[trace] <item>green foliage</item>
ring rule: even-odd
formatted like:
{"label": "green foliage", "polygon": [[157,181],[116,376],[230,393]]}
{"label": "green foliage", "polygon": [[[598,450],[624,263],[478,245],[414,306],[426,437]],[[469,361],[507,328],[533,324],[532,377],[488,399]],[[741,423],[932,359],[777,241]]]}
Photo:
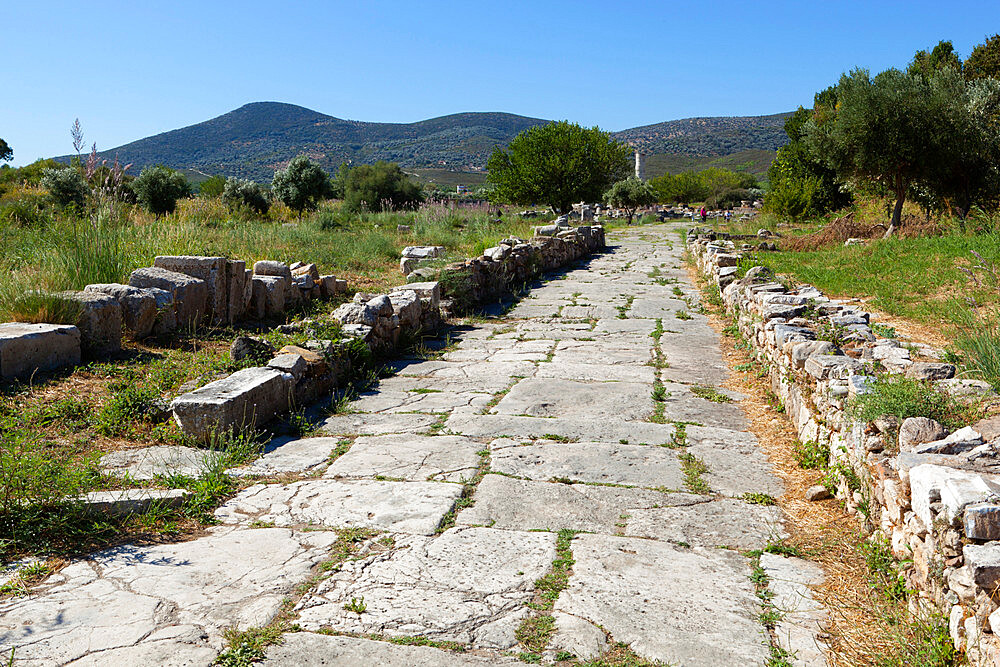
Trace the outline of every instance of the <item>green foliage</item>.
{"label": "green foliage", "polygon": [[793,446],[793,454],[796,461],[799,466],[804,469],[826,469],[829,464],[830,453],[828,444],[821,444],[815,441],[805,441],[807,442],[796,441]]}
{"label": "green foliage", "polygon": [[734,201],[738,204],[740,199],[753,199],[750,190],[759,187],[756,179],[752,174],[715,167],[711,167],[697,172],[683,172],[675,175],[667,174],[651,179],[649,183],[656,193],[658,201],[666,203],[681,203],[704,202],[711,207],[715,208]]}
{"label": "green foliage", "polygon": [[242,208],[253,211],[259,215],[266,215],[270,207],[270,202],[265,189],[259,184],[246,179],[229,178],[224,181],[222,192],[222,200],[230,210],[238,210]]}
{"label": "green foliage", "polygon": [[272,182],[272,191],[275,197],[297,213],[301,219],[302,211],[315,209],[320,201],[331,196],[333,191],[329,178],[320,166],[304,155],[299,155],[291,160],[285,169],[275,171]]}
{"label": "green foliage", "polygon": [[955,51],[951,41],[942,40],[929,52],[923,49],[916,52],[913,59],[906,69],[908,74],[929,78],[931,74],[946,68],[951,68],[959,72],[963,71],[963,64]]}
{"label": "green foliage", "polygon": [[44,170],[40,184],[47,190],[59,207],[66,207],[72,205],[81,208],[85,205],[90,189],[87,181],[77,168],[70,167],[62,168],[48,168]]}
{"label": "green foliage", "polygon": [[489,182],[494,188],[494,200],[499,203],[530,204],[543,203],[558,213],[568,212],[575,201],[598,201],[611,184],[623,178],[628,172],[631,149],[596,127],[588,129],[566,120],[530,128],[517,135],[506,150],[496,147],[488,162]]}
{"label": "green foliage", "polygon": [[974,80],[988,78],[1000,79],[1000,34],[996,34],[986,39],[983,44],[975,46],[964,64],[964,74],[967,79]]}
{"label": "green foliage", "polygon": [[0,137],[0,162],[4,162],[12,160],[13,156],[13,151],[6,141]]}
{"label": "green foliage", "polygon": [[226,177],[221,175],[214,175],[201,182],[198,186],[198,191],[202,196],[211,197],[217,197],[222,195],[227,182]]}
{"label": "green foliage", "polygon": [[650,185],[634,176],[631,176],[613,184],[604,195],[604,201],[611,207],[625,209],[628,220],[628,225],[632,223],[633,217],[637,208],[650,205],[656,202],[656,193]]}
{"label": "green foliage", "polygon": [[345,170],[342,166],[335,181],[334,190],[342,182],[345,211],[352,212],[371,211],[375,212],[388,211],[411,210],[418,208],[424,198],[420,186],[406,175],[397,164],[380,161],[373,165],[361,165]]}
{"label": "green foliage", "polygon": [[928,382],[911,379],[900,375],[884,373],[877,376],[871,384],[869,392],[857,396],[849,403],[848,410],[851,416],[863,422],[871,422],[882,415],[893,415],[900,419],[919,416],[934,419],[953,429],[967,424],[974,420],[976,410],[959,402],[956,398]]}
{"label": "green foliage", "polygon": [[131,187],[135,194],[138,202],[147,210],[159,217],[174,212],[178,199],[191,195],[191,186],[181,173],[161,165],[148,167],[131,183]]}

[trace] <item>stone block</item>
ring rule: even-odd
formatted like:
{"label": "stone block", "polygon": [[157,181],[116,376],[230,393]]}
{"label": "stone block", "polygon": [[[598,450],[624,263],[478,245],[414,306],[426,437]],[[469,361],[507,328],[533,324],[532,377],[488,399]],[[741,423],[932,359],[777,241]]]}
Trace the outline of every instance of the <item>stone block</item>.
{"label": "stone block", "polygon": [[805,361],[804,368],[807,373],[816,379],[839,378],[846,378],[863,367],[863,363],[843,355],[812,355]]}
{"label": "stone block", "polygon": [[335,281],[336,287],[336,293],[339,294],[346,293],[348,290],[348,284],[346,280],[338,279]]}
{"label": "stone block", "polygon": [[157,256],[154,260],[154,267],[183,274],[204,281],[206,289],[206,314],[214,324],[229,322],[228,314],[230,297],[228,289],[227,276],[228,270],[227,259],[223,257],[193,256]]}
{"label": "stone block", "polygon": [[414,330],[420,328],[421,308],[421,303],[419,298],[413,290],[406,289],[392,292],[389,297],[393,309],[393,313],[398,317],[400,326],[408,330]]}
{"label": "stone block", "polygon": [[288,352],[277,355],[268,362],[268,367],[291,375],[296,381],[302,378],[306,373],[308,366],[307,362],[300,354]]}
{"label": "stone block", "polygon": [[342,325],[359,324],[369,327],[374,328],[376,324],[377,316],[368,304],[347,303],[341,305],[331,314],[331,318]]}
{"label": "stone block", "polygon": [[119,351],[121,347],[122,329],[122,307],[114,297],[98,292],[68,291],[57,294],[63,298],[78,302],[83,308],[77,323],[80,332],[81,350],[85,356],[101,356]]}
{"label": "stone block", "polygon": [[289,283],[287,278],[278,276],[262,275],[253,275],[252,280],[252,293],[250,313],[258,319],[280,315],[285,310],[285,299]]}
{"label": "stone block", "polygon": [[1000,585],[1000,543],[995,542],[984,545],[964,545],[963,550],[964,561],[973,581],[977,586],[991,593]]}
{"label": "stone block", "polygon": [[441,291],[439,282],[435,281],[428,282],[415,282],[395,288],[394,291],[405,290],[413,290],[422,301],[428,301],[431,308],[440,308]]}
{"label": "stone block", "polygon": [[226,378],[212,382],[194,391],[177,397],[170,405],[176,424],[187,434],[204,441],[210,440],[215,434],[259,426],[288,409],[294,378],[290,375],[271,368],[256,367],[239,371]]}
{"label": "stone block", "polygon": [[79,329],[75,326],[65,325],[18,323],[0,323],[0,376],[3,380],[26,379],[37,371],[47,371],[78,364],[81,357],[81,338]]}
{"label": "stone block", "polygon": [[807,359],[815,355],[830,356],[836,351],[836,347],[831,343],[827,341],[801,341],[793,344],[790,355],[793,366],[797,369],[804,369]]}
{"label": "stone block", "polygon": [[905,371],[905,376],[909,378],[920,380],[941,380],[953,378],[956,372],[956,368],[953,364],[941,363],[916,362],[907,367]]}
{"label": "stone block", "polygon": [[197,327],[204,318],[206,312],[208,296],[207,286],[203,280],[158,267],[136,269],[130,276],[129,285],[142,288],[156,288],[166,290],[172,294],[177,326],[186,328]]}
{"label": "stone block", "polygon": [[296,268],[291,270],[292,277],[306,277],[314,283],[320,280],[320,274],[317,266],[312,263],[300,265]]}
{"label": "stone block", "polygon": [[255,263],[253,269],[254,276],[273,276],[286,278],[290,284],[291,278],[291,272],[289,266],[282,262],[267,260],[262,260]]}
{"label": "stone block", "polygon": [[157,301],[153,294],[148,290],[125,285],[112,283],[113,284],[92,284],[85,287],[84,291],[103,294],[116,299],[121,306],[123,324],[133,340],[140,340],[151,334],[156,320],[157,312]]}
{"label": "stone block", "polygon": [[1000,504],[993,502],[972,503],[964,509],[963,521],[965,536],[971,539],[986,540],[995,540],[1000,539]]}
{"label": "stone block", "polygon": [[226,269],[227,308],[225,322],[232,323],[244,318],[250,299],[250,291],[253,287],[249,283],[250,279],[247,272],[245,262],[241,260],[227,260]]}
{"label": "stone block", "polygon": [[120,490],[89,492],[83,499],[84,509],[89,513],[116,516],[124,516],[132,514],[140,514],[145,512],[155,505],[163,507],[179,507],[192,492],[182,489],[124,489]]}
{"label": "stone block", "polygon": [[912,417],[904,419],[899,429],[899,446],[902,451],[911,450],[918,445],[943,439],[947,436],[947,429],[937,421],[924,417]]}
{"label": "stone block", "polygon": [[154,298],[156,306],[156,314],[152,330],[152,333],[157,336],[168,335],[176,331],[178,324],[176,309],[173,294],[166,290],[158,288],[144,288],[144,291],[149,294]]}
{"label": "stone block", "polygon": [[950,524],[961,516],[968,505],[987,501],[1000,490],[996,476],[955,469],[931,464],[923,464],[910,469],[908,475],[913,510],[928,531],[932,528],[937,504],[940,503],[940,517]]}
{"label": "stone block", "polygon": [[319,280],[320,294],[322,298],[327,299],[331,298],[338,293],[337,286],[337,278],[333,275],[322,275]]}

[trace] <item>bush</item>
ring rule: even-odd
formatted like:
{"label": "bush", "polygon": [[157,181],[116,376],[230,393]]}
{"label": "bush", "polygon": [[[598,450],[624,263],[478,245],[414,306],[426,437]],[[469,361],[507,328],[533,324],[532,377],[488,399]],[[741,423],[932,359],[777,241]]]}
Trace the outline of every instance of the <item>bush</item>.
{"label": "bush", "polygon": [[63,207],[74,205],[81,208],[85,205],[90,189],[87,181],[77,169],[70,167],[62,168],[46,168],[43,173],[41,184],[49,193],[58,206]]}
{"label": "bush", "polygon": [[225,180],[225,184],[222,194],[222,200],[230,210],[245,208],[253,211],[261,215],[266,215],[270,207],[270,202],[265,189],[260,184],[244,179],[230,178]]}
{"label": "bush", "polygon": [[360,165],[349,170],[344,185],[344,207],[346,211],[357,213],[364,211],[380,212],[418,209],[424,198],[420,186],[403,173],[398,164],[381,161],[373,165]]}
{"label": "bush", "polygon": [[182,174],[165,166],[159,165],[154,167],[148,167],[131,183],[131,187],[135,194],[138,202],[149,211],[158,217],[173,212],[176,207],[177,199],[191,195],[191,186]]}
{"label": "bush", "polygon": [[285,170],[276,170],[272,182],[272,191],[275,198],[297,212],[299,219],[305,210],[314,210],[320,201],[333,195],[333,188],[329,178],[320,166],[304,155],[299,155],[291,160]]}
{"label": "bush", "polygon": [[223,194],[226,185],[229,179],[221,175],[214,175],[202,182],[198,187],[199,194],[206,197],[217,197]]}
{"label": "bush", "polygon": [[868,393],[859,395],[849,404],[848,411],[851,416],[864,422],[871,422],[883,415],[893,415],[901,420],[910,417],[927,417],[935,420],[952,429],[960,427],[974,421],[976,416],[976,409],[960,402],[950,394],[928,382],[911,379],[898,375],[885,373],[877,376]]}

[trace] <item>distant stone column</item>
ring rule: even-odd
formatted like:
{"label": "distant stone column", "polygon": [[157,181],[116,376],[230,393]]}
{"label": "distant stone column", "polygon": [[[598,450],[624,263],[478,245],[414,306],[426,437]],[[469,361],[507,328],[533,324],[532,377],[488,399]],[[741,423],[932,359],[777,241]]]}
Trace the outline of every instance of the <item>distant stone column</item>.
{"label": "distant stone column", "polygon": [[645,179],[645,160],[646,156],[638,150],[635,151],[635,177],[644,181]]}

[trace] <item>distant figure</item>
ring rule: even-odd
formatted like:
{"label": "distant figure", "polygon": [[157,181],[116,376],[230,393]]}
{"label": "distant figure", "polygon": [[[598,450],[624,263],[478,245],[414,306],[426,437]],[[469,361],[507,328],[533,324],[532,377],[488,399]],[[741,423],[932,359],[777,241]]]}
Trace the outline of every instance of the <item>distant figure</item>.
{"label": "distant figure", "polygon": [[707,221],[707,211],[706,209],[703,205],[700,210],[700,212],[701,220],[703,224]]}
{"label": "distant figure", "polygon": [[729,223],[731,219],[732,213],[731,211],[727,210],[724,215],[725,222],[728,224]]}

